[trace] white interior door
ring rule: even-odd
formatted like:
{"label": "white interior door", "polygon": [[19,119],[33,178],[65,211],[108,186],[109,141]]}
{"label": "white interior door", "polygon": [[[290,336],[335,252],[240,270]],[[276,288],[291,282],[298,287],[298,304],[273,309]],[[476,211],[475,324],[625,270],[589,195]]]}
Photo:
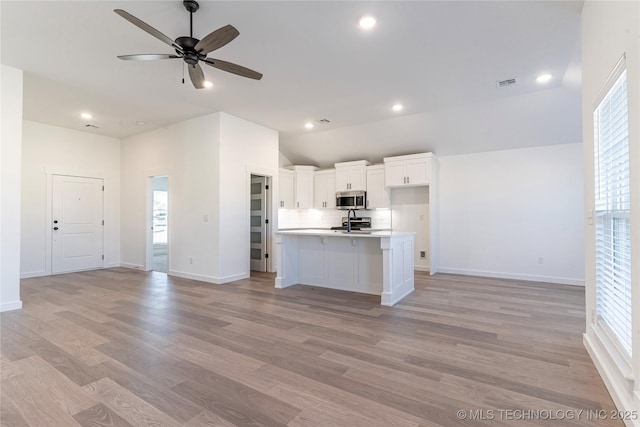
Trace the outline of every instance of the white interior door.
{"label": "white interior door", "polygon": [[250,269],[256,271],[267,272],[267,261],[266,257],[267,249],[267,233],[266,182],[266,177],[251,175],[250,237]]}
{"label": "white interior door", "polygon": [[52,202],[52,274],[100,268],[103,266],[103,179],[53,175]]}

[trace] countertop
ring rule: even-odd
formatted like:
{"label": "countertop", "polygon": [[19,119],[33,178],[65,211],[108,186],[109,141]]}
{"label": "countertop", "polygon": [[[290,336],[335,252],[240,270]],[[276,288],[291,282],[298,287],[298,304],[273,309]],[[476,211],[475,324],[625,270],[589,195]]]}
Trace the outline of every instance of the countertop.
{"label": "countertop", "polygon": [[301,235],[316,236],[339,237],[377,238],[407,236],[411,236],[415,235],[415,232],[396,232],[389,230],[354,231],[348,232],[340,230],[318,229],[283,229],[276,232],[277,235]]}

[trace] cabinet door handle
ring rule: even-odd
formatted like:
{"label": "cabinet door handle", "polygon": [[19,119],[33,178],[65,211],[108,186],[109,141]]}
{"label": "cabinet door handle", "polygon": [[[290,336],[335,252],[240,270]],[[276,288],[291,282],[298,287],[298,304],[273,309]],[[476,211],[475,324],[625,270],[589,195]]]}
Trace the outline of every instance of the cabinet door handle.
{"label": "cabinet door handle", "polygon": [[297,202],[297,206],[299,209],[299,202]]}
{"label": "cabinet door handle", "polygon": [[410,177],[407,177],[407,183],[410,183]]}
{"label": "cabinet door handle", "polygon": [[407,184],[406,183],[406,177],[403,177],[403,183]]}

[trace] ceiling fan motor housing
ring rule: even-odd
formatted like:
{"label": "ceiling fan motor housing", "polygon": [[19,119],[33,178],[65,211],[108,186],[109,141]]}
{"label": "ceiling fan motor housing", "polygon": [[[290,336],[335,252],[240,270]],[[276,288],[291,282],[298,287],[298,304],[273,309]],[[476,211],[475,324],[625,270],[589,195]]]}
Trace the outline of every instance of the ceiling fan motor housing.
{"label": "ceiling fan motor housing", "polygon": [[193,0],[184,0],[183,3],[184,8],[191,13],[195,12],[199,9],[199,5],[197,1]]}
{"label": "ceiling fan motor housing", "polygon": [[[184,52],[183,60],[190,65],[194,65],[198,63],[198,61],[204,58],[204,56],[198,53],[195,49],[195,47],[200,40],[192,37],[184,36],[183,37],[179,37],[174,41],[182,48]],[[176,50],[177,54],[182,54],[180,51]]]}

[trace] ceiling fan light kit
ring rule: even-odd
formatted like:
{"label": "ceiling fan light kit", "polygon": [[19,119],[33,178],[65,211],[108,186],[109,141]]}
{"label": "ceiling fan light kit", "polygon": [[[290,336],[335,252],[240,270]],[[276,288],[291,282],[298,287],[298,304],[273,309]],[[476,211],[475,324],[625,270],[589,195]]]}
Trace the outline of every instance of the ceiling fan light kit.
{"label": "ceiling fan light kit", "polygon": [[227,25],[212,32],[200,40],[193,37],[193,13],[199,9],[199,3],[194,0],[184,0],[183,5],[190,14],[190,35],[179,37],[173,40],[136,17],[121,9],[114,9],[115,13],[166,44],[174,48],[176,54],[146,54],[122,55],[117,57],[123,60],[148,61],[168,59],[182,59],[187,65],[190,78],[195,88],[201,89],[206,87],[204,73],[199,63],[203,62],[208,65],[215,68],[241,76],[257,80],[262,79],[262,74],[242,66],[229,62],[206,57],[209,53],[222,47],[229,43],[239,35],[239,31],[231,25]]}

